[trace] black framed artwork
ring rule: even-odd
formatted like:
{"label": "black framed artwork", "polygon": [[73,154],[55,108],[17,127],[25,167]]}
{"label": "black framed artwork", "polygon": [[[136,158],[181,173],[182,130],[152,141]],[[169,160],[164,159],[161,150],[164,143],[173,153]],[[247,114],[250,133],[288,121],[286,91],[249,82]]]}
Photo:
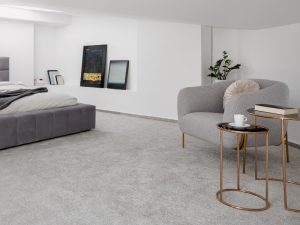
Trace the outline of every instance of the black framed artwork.
{"label": "black framed artwork", "polygon": [[86,87],[92,87],[103,88],[104,84],[106,68],[107,46],[108,45],[96,45],[92,46],[84,46],[83,51],[82,69],[81,76],[81,80],[80,85]]}
{"label": "black framed artwork", "polygon": [[129,60],[112,60],[110,61],[109,72],[108,77],[107,88],[117,89],[121,89],[126,90],[127,86],[127,82],[129,65]]}

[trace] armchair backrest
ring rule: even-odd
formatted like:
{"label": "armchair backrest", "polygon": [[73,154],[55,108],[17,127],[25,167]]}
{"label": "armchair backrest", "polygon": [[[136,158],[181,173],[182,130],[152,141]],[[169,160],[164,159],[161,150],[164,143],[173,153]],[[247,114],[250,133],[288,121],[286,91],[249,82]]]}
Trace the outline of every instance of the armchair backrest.
{"label": "armchair backrest", "polygon": [[225,113],[224,120],[228,119],[232,117],[234,113],[245,113],[245,109],[252,107],[256,104],[262,103],[277,104],[286,106],[288,103],[289,93],[287,85],[281,82],[277,81],[258,79],[251,79],[254,81],[258,82],[260,86],[260,90],[256,92],[239,94],[235,96],[229,101],[227,106],[224,112],[223,105],[223,99],[224,93],[228,86],[235,82],[234,80],[229,80],[215,83],[210,85],[193,87],[188,87],[181,90],[178,95],[178,119],[189,113],[196,112],[212,112],[221,113]]}
{"label": "armchair backrest", "polygon": [[260,90],[255,92],[251,92],[243,93],[233,96],[229,101],[225,108],[224,117],[223,121],[231,121],[233,117],[233,114],[244,114],[248,108],[254,107],[255,104],[271,104],[278,105],[287,106],[289,102],[289,91],[288,87],[285,83],[277,81],[257,79],[251,79],[257,82],[260,86]]}
{"label": "armchair backrest", "polygon": [[219,82],[211,85],[188,87],[183,89],[179,91],[177,102],[178,100],[178,117],[179,119],[185,115],[190,113],[197,112],[210,112],[223,113],[223,99],[224,93],[226,89],[233,81],[228,80],[228,81]]}
{"label": "armchair backrest", "polygon": [[[223,117],[223,121],[230,122],[228,121],[233,121],[234,114],[243,114],[247,115],[248,119],[248,123],[254,124],[254,117],[247,114],[246,110],[252,107],[256,104],[271,104],[278,105],[287,106],[289,102],[289,88],[285,83],[277,81],[266,80],[256,79],[252,79],[257,82],[258,82],[261,88],[259,91],[239,94],[235,96],[230,100],[226,106]],[[258,124],[269,128],[270,132],[269,145],[280,145],[280,125],[279,121],[274,120],[270,119],[259,119]],[[250,137],[248,140],[248,146],[254,146],[254,138]],[[263,145],[264,139],[259,138],[258,141],[259,145]],[[287,123],[285,127],[287,127]]]}

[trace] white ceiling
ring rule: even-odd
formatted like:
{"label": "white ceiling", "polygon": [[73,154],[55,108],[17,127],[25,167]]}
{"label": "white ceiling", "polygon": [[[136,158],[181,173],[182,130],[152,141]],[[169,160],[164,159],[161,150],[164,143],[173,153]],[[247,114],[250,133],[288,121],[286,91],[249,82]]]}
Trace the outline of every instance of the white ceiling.
{"label": "white ceiling", "polygon": [[43,7],[49,7],[60,10],[61,9],[69,11],[73,8],[96,11],[100,13],[110,13],[125,16],[130,16],[188,23],[217,26],[218,27],[238,28],[249,29],[257,29],[296,23],[300,23],[300,0],[21,0],[17,1],[5,1],[10,3],[19,2],[23,5],[27,5]]}

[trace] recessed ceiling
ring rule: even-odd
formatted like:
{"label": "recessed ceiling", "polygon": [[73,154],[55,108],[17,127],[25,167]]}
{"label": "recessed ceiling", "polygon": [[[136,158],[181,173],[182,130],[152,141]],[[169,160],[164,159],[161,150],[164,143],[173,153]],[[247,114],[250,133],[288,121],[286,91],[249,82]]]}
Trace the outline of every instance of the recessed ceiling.
{"label": "recessed ceiling", "polygon": [[21,0],[13,2],[19,2],[23,5],[53,7],[58,10],[69,8],[75,8],[96,11],[100,13],[110,13],[125,16],[131,16],[145,18],[180,22],[215,26],[220,27],[247,29],[257,29],[296,23],[300,23],[300,0]]}

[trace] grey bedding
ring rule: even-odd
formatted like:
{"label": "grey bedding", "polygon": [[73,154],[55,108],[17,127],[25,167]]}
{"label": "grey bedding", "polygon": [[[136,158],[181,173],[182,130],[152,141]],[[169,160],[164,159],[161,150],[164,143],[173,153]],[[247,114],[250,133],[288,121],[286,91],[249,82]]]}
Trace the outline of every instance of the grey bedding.
{"label": "grey bedding", "polygon": [[40,87],[42,88],[28,89],[22,89],[10,91],[0,92],[0,110],[1,110],[9,106],[13,102],[25,97],[36,94],[41,93],[48,92],[48,89],[44,87]]}
{"label": "grey bedding", "polygon": [[80,132],[90,130],[95,128],[95,106],[83,104],[77,104],[77,105],[51,109],[27,112],[17,113],[4,115],[0,115],[0,149],[3,149],[11,147],[57,137]]}

